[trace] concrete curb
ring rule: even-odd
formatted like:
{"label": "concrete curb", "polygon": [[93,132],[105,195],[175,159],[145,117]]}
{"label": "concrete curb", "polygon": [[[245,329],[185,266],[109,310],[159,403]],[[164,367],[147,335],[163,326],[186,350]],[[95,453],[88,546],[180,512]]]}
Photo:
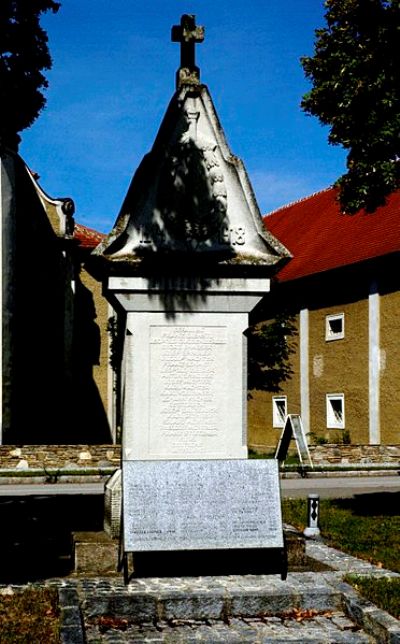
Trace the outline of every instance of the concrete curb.
{"label": "concrete curb", "polygon": [[[44,484],[51,485],[55,482],[66,483],[105,482],[118,468],[117,466],[89,467],[84,466],[58,469],[53,467],[45,468],[30,468],[24,469],[4,468],[0,466],[0,485],[17,484]],[[392,464],[385,466],[371,466],[358,464],[353,467],[348,466],[336,467],[328,466],[311,469],[306,468],[302,469],[297,466],[291,467],[280,471],[280,479],[298,479],[358,477],[370,477],[375,476],[379,477],[400,475],[400,463],[396,465]]]}
{"label": "concrete curb", "polygon": [[380,468],[367,467],[363,468],[359,466],[351,469],[346,468],[340,469],[341,468],[332,469],[324,468],[312,470],[308,469],[301,471],[297,470],[280,470],[280,477],[283,479],[299,479],[303,478],[307,479],[322,478],[343,478],[366,477],[383,477],[400,475],[400,463],[399,465],[387,467],[386,469]]}
{"label": "concrete curb", "polygon": [[344,582],[340,582],[337,586],[338,590],[342,593],[343,601],[343,608],[346,615],[368,634],[372,636],[378,644],[400,644],[400,624],[398,620],[376,606],[363,597],[359,595],[353,587]]}
{"label": "concrete curb", "polygon": [[349,573],[359,576],[372,577],[399,578],[400,574],[381,568],[326,545],[322,541],[306,541],[306,555],[331,567],[336,573],[324,573],[325,577],[330,579],[330,583],[342,594],[342,606],[345,614],[369,635],[373,637],[378,644],[400,644],[400,621],[395,618],[366,599],[351,586],[343,581],[344,574]]}

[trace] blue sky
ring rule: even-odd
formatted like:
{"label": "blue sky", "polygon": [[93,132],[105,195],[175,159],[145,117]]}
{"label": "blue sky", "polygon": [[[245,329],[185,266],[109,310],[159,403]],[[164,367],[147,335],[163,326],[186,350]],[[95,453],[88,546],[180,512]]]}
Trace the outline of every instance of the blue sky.
{"label": "blue sky", "polygon": [[232,152],[244,161],[255,191],[261,211],[265,213],[330,185],[345,169],[345,151],[327,144],[328,129],[320,127],[318,119],[305,115],[300,108],[301,97],[309,87],[299,61],[300,56],[313,53],[314,29],[324,25],[322,0],[186,0],[63,0],[58,14],[46,14],[41,21],[48,34],[53,67],[48,74],[47,106],[33,126],[22,133],[20,152],[29,166],[39,174],[42,187],[53,197],[70,196],[76,203],[76,221],[105,232],[110,230],[117,216],[132,176],[143,156],[151,147],[163,115],[175,88],[175,72],[179,64],[179,45],[170,41],[171,25],[179,23],[182,13],[193,13],[206,30],[205,41],[197,47],[197,63],[201,69],[201,79],[209,88]]}

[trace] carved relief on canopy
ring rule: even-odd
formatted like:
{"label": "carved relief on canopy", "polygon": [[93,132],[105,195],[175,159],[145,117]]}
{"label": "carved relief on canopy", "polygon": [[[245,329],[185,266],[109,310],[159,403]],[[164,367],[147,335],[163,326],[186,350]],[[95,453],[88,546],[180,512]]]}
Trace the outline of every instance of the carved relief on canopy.
{"label": "carved relief on canopy", "polygon": [[227,191],[223,173],[218,159],[216,142],[197,134],[198,112],[187,112],[188,129],[180,136],[176,142],[168,146],[160,175],[157,194],[157,207],[166,232],[170,238],[194,248],[201,243],[223,243],[224,230],[228,227],[227,208]]}

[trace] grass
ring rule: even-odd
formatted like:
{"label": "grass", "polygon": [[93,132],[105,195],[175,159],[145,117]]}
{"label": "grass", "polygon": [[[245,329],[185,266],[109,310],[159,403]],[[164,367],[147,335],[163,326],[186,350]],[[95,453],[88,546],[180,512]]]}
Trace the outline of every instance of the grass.
{"label": "grass", "polygon": [[[248,453],[249,459],[274,459],[275,457],[276,450],[268,452],[258,452],[249,447]],[[285,460],[285,465],[292,465],[300,467],[300,461],[297,453],[293,452],[289,452]],[[281,467],[282,470],[282,464]]]}
{"label": "grass", "polygon": [[[320,524],[321,534],[326,544],[349,554],[368,561],[378,566],[400,573],[400,515],[395,513],[398,506],[398,493],[387,494],[361,495],[356,499],[320,500]],[[346,580],[368,599],[397,618],[400,616],[400,578],[381,578],[352,575],[347,575]],[[306,525],[307,517],[307,500],[287,499],[283,501],[283,520],[302,531]]]}
{"label": "grass", "polygon": [[14,590],[7,588],[0,590],[0,644],[31,644],[35,643],[46,644],[59,644],[59,617],[57,593],[56,589],[27,587],[22,590]]}
{"label": "grass", "polygon": [[345,576],[345,581],[353,586],[361,594],[370,601],[388,612],[397,619],[400,619],[400,578],[383,578],[369,577],[349,574]]}
{"label": "grass", "polygon": [[[400,573],[400,515],[394,513],[396,509],[395,499],[384,502],[388,495],[382,494],[362,495],[365,499],[320,500],[320,527],[322,535],[326,543],[331,546],[380,566]],[[307,500],[288,499],[283,501],[283,513],[284,521],[302,530],[306,527],[307,513]]]}

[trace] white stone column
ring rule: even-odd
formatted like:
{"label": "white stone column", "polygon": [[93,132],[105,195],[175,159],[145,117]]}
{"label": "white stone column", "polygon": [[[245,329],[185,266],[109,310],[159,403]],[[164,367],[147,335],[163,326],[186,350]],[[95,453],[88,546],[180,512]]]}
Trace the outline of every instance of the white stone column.
{"label": "white stone column", "polygon": [[310,432],[310,404],[309,381],[309,309],[301,309],[300,312],[299,332],[300,352],[300,401],[301,415],[304,431],[306,435]]}
{"label": "white stone column", "polygon": [[373,281],[370,286],[368,304],[369,326],[369,444],[381,444],[380,425],[380,297],[376,281]]}

